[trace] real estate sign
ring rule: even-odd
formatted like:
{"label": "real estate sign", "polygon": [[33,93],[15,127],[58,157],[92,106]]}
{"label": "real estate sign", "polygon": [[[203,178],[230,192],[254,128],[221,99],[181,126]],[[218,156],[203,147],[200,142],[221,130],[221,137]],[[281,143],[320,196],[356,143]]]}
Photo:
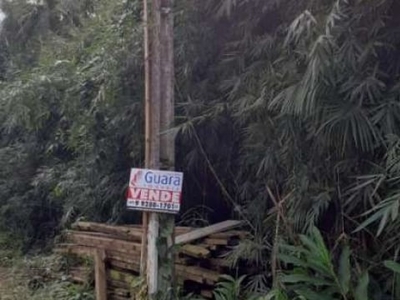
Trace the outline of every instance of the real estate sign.
{"label": "real estate sign", "polygon": [[127,199],[127,208],[135,210],[160,212],[169,213],[178,213],[181,205],[181,200],[183,177],[183,173],[179,172],[142,169],[132,169],[130,177],[128,194]]}

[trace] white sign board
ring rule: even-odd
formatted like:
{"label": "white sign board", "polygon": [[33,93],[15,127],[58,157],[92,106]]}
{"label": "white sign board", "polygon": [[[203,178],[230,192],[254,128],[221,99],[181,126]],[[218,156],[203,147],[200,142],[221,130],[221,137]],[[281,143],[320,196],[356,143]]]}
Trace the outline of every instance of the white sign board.
{"label": "white sign board", "polygon": [[181,200],[183,177],[183,173],[179,172],[142,169],[132,169],[130,177],[128,194],[127,199],[127,208],[129,209],[145,211],[152,211],[164,213],[178,213],[181,205]]}

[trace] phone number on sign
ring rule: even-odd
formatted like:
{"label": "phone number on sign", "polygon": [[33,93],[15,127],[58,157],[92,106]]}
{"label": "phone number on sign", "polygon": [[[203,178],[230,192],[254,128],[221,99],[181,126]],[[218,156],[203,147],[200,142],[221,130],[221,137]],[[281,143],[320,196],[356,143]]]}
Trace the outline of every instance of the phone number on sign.
{"label": "phone number on sign", "polygon": [[128,207],[135,208],[151,209],[158,210],[178,211],[179,211],[180,207],[180,205],[178,204],[149,201],[133,200],[128,200]]}

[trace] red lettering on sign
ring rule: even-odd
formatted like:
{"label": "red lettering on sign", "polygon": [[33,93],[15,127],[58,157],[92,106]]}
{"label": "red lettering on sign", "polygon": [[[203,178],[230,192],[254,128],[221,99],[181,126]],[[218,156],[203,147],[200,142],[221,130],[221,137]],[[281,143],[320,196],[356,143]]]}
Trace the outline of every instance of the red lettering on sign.
{"label": "red lettering on sign", "polygon": [[150,190],[149,193],[149,200],[152,201],[158,201],[160,198],[160,191],[158,190]]}
{"label": "red lettering on sign", "polygon": [[175,203],[180,203],[181,193],[173,192],[172,198],[172,202]]}
{"label": "red lettering on sign", "polygon": [[144,189],[138,188],[130,188],[129,191],[128,195],[128,199],[135,199],[147,201],[160,201],[165,202],[180,203],[181,193],[179,192],[165,191]]}

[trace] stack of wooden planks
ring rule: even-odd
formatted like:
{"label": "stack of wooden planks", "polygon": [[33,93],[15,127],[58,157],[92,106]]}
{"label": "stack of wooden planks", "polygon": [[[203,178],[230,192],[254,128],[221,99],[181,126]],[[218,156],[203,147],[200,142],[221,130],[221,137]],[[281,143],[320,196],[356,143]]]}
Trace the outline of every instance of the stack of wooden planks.
{"label": "stack of wooden planks", "polygon": [[[74,255],[81,258],[86,257],[94,257],[101,251],[106,266],[105,271],[106,275],[108,299],[113,300],[132,299],[132,287],[138,280],[138,275],[140,267],[140,252],[141,246],[142,228],[136,225],[124,226],[115,226],[97,223],[85,222],[77,222],[70,229],[64,233],[62,241],[56,248],[56,252],[69,256]],[[240,240],[246,238],[246,231],[234,230],[242,224],[238,221],[226,221],[205,228],[197,229],[186,227],[176,227],[175,240],[177,247],[175,263],[175,272],[178,282],[192,292],[196,292],[207,298],[211,298],[213,286],[217,283],[221,274],[231,273],[230,267],[223,257],[232,247],[238,244]],[[90,282],[94,276],[87,269],[79,265],[70,269],[69,273],[72,280],[81,283]]]}

